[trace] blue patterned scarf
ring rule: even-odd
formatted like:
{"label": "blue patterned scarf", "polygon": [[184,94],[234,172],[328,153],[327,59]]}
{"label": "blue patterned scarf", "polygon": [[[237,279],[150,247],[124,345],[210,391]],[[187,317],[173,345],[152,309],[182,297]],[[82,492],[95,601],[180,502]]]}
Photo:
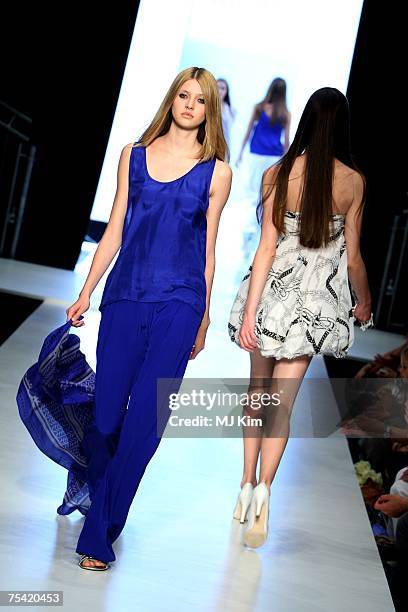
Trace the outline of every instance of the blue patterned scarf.
{"label": "blue patterned scarf", "polygon": [[95,373],[87,362],[84,355],[79,349],[80,339],[77,335],[68,333],[73,321],[69,320],[63,325],[52,331],[44,340],[37,363],[33,364],[24,375],[19,386],[16,399],[20,416],[29,433],[40,450],[47,456],[68,470],[67,487],[62,503],[57,509],[57,514],[66,515],[77,509],[85,516],[90,506],[90,500],[86,474],[87,462],[82,443],[85,429],[94,419]]}

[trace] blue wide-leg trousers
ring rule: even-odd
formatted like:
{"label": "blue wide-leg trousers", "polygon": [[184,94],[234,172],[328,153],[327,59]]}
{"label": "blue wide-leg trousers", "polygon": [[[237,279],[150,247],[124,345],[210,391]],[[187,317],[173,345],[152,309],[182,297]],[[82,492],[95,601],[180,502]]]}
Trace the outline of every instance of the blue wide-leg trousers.
{"label": "blue wide-leg trousers", "polygon": [[[122,531],[131,505],[142,477],[162,438],[157,435],[158,414],[157,407],[157,378],[183,378],[202,317],[188,304],[178,300],[158,302],[140,302],[128,300],[122,300],[104,305],[99,328],[96,355],[97,359],[95,386],[95,420],[84,433],[83,446],[87,461],[88,482],[91,502],[76,548],[77,553],[90,555],[104,562],[116,560],[112,544]],[[177,392],[180,385],[172,386],[171,392]],[[164,412],[166,423],[170,412]]]}

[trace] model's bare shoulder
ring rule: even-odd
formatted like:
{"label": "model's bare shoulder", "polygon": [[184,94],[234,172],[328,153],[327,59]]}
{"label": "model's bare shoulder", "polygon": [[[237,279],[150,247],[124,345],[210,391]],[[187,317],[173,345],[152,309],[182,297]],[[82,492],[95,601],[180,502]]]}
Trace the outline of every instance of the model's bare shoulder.
{"label": "model's bare shoulder", "polygon": [[364,179],[360,172],[357,172],[359,171],[352,169],[350,175],[356,187],[362,188],[364,184]]}
{"label": "model's bare shoulder", "polygon": [[215,165],[211,181],[209,197],[212,199],[215,198],[220,198],[224,205],[231,189],[232,177],[232,171],[228,163],[218,159],[216,159]]}
{"label": "model's bare shoulder", "polygon": [[365,179],[363,175],[359,172],[354,169],[352,173],[352,177],[354,192],[354,200],[361,202],[364,197],[365,183]]}
{"label": "model's bare shoulder", "polygon": [[133,143],[129,143],[122,148],[119,161],[119,173],[123,175],[126,181],[127,179],[127,174],[129,169],[131,153],[133,147]]}
{"label": "model's bare shoulder", "polygon": [[134,147],[134,143],[127,143],[122,149],[122,154],[125,155],[130,155],[131,152]]}
{"label": "model's bare shoulder", "polygon": [[275,165],[272,165],[264,170],[262,178],[262,182],[264,185],[273,184],[276,182],[276,178],[279,167]]}
{"label": "model's bare shoulder", "polygon": [[334,166],[335,176],[341,179],[354,179],[356,175],[360,176],[359,172],[354,169],[348,165],[335,158],[334,162],[335,162]]}
{"label": "model's bare shoulder", "polygon": [[232,170],[229,164],[226,162],[219,159],[216,159],[216,163],[215,165],[214,172],[220,180],[227,180],[232,178]]}
{"label": "model's bare shoulder", "polygon": [[364,190],[365,180],[362,174],[358,171],[347,166],[343,164],[342,173],[338,172],[335,177],[340,181],[346,181],[350,185],[354,192],[358,194]]}

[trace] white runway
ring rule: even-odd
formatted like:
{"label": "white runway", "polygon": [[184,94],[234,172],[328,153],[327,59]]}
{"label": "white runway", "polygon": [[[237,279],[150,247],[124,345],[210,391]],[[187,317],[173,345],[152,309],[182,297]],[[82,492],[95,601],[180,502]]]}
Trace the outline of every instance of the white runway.
{"label": "white runway", "polygon": [[[269,534],[266,544],[257,550],[246,549],[241,543],[242,526],[231,518],[241,479],[242,447],[241,439],[188,439],[164,438],[147,469],[138,490],[125,527],[114,547],[117,560],[107,572],[87,572],[78,568],[75,548],[84,518],[77,512],[65,517],[55,514],[65,489],[66,471],[43,455],[34,444],[19,417],[15,399],[18,384],[27,368],[36,361],[43,339],[54,328],[66,322],[65,309],[77,298],[91,261],[85,258],[74,272],[0,259],[0,290],[44,298],[44,302],[0,348],[0,389],[1,483],[2,495],[0,532],[1,590],[63,590],[64,610],[168,612],[200,611],[268,612],[388,612],[394,609],[345,438],[340,433],[326,438],[291,438],[271,488]],[[241,238],[247,205],[232,196],[223,215],[218,238],[216,274],[212,293],[210,326],[205,350],[189,364],[185,377],[248,377],[249,355],[230,342],[227,331],[228,314],[243,268]],[[95,349],[100,315],[98,309],[104,278],[92,296],[92,309],[85,314],[86,326],[71,331],[78,334],[89,363],[95,367]],[[398,345],[403,338],[373,329],[365,334],[356,329],[356,341],[350,355],[366,357]],[[293,419],[308,419],[310,405],[301,389],[295,408]],[[308,377],[327,376],[322,358],[314,357]]]}

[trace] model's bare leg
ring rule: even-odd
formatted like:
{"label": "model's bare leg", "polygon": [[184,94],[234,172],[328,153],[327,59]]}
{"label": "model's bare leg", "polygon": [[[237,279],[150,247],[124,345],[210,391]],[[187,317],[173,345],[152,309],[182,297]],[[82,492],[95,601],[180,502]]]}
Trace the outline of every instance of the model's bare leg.
{"label": "model's bare leg", "polygon": [[[262,439],[262,427],[246,425],[243,428],[244,452],[244,462],[243,475],[241,483],[241,488],[245,482],[251,482],[255,486],[257,483],[256,471]],[[269,391],[264,385],[269,385],[273,370],[275,359],[262,356],[257,347],[250,355],[250,360],[251,364],[250,371],[250,384],[248,390],[249,397]],[[261,411],[255,408],[247,407],[244,412],[245,416],[257,418],[261,416]]]}
{"label": "model's bare leg", "polygon": [[259,482],[264,481],[269,489],[276,472],[288,440],[290,428],[290,418],[295,400],[302,381],[312,358],[311,356],[303,356],[293,359],[284,359],[276,360],[271,383],[271,393],[279,393],[280,405],[268,409],[268,417],[264,435],[261,441],[261,460]]}

